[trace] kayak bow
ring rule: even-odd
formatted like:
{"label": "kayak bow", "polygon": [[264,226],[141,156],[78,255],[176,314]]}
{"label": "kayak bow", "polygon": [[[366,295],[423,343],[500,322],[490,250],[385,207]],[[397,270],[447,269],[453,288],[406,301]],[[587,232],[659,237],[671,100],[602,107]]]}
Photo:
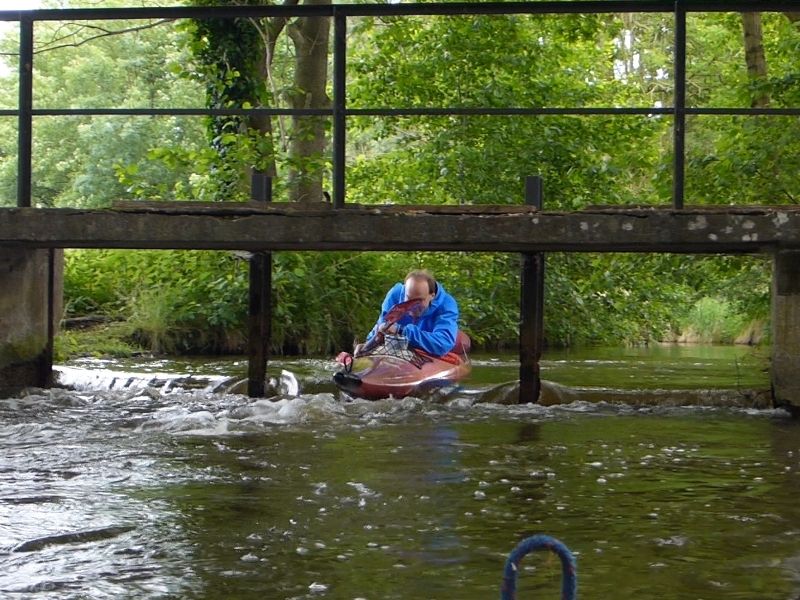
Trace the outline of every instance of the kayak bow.
{"label": "kayak bow", "polygon": [[471,371],[471,365],[466,351],[469,341],[465,344],[457,344],[457,348],[460,352],[451,352],[441,357],[436,357],[417,349],[399,349],[387,343],[373,349],[369,354],[357,356],[341,370],[334,374],[333,379],[338,388],[351,395],[367,399],[399,398],[411,395],[419,396],[464,379]]}

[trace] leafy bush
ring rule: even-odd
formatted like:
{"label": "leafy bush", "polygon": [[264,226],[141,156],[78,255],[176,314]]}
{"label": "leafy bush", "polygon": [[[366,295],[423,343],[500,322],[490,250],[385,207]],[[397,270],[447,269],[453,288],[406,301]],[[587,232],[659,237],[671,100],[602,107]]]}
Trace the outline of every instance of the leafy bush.
{"label": "leafy bush", "polygon": [[744,326],[744,319],[735,311],[730,302],[716,298],[704,297],[695,303],[683,324],[683,341],[687,341],[707,343],[731,343]]}

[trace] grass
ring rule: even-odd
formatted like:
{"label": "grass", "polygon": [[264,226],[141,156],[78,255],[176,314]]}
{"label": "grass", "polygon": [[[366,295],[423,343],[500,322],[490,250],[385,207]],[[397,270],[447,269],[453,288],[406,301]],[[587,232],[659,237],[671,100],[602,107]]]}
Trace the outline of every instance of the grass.
{"label": "grass", "polygon": [[131,341],[131,328],[129,324],[122,322],[112,322],[88,328],[62,331],[57,334],[54,341],[54,358],[57,363],[80,357],[103,357],[122,358],[144,353],[143,348]]}

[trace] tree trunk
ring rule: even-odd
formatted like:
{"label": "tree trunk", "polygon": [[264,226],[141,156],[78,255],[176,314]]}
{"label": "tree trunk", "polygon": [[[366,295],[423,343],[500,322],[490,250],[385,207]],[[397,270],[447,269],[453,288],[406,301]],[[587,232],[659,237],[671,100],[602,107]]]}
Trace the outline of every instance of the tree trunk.
{"label": "tree trunk", "polygon": [[[261,171],[274,179],[277,175],[275,144],[273,134],[272,116],[266,115],[250,115],[247,120],[248,128],[256,131],[263,149],[259,154],[259,164],[253,165],[254,169]],[[276,32],[271,23],[267,25],[264,43],[264,52],[258,64],[258,78],[265,86],[268,80],[268,73],[273,58],[272,49],[275,43],[275,39],[280,32],[279,28]],[[260,105],[254,97],[253,105]]]}
{"label": "tree trunk", "polygon": [[[266,115],[251,115],[248,121],[249,127],[257,132],[262,150],[259,153],[261,163],[253,166],[273,179],[277,177],[277,172],[275,140],[273,130],[273,117]],[[275,50],[278,38],[286,27],[289,19],[285,17],[275,17],[256,24],[263,39],[263,54],[258,64],[258,78],[264,86],[268,86],[270,79],[270,72],[274,60]],[[288,6],[298,5],[299,0],[284,0],[283,5]],[[253,104],[257,104],[257,99],[253,98]]]}
{"label": "tree trunk", "polygon": [[[327,17],[306,17],[298,19],[287,28],[294,45],[296,53],[294,88],[290,101],[293,108],[328,108],[331,102],[326,93],[330,23]],[[292,202],[310,202],[323,200],[322,180],[324,167],[324,153],[327,144],[326,127],[326,117],[315,116],[309,117],[296,116],[291,119],[293,124],[289,151],[290,155],[289,196]],[[306,4],[330,4],[330,0],[306,0]]]}
{"label": "tree trunk", "polygon": [[[767,78],[767,67],[763,44],[763,38],[760,12],[745,12],[742,16],[744,35],[745,55],[748,73],[751,83],[756,84],[765,82]],[[751,108],[764,108],[768,106],[770,101],[769,95],[766,91],[756,90],[751,101]]]}

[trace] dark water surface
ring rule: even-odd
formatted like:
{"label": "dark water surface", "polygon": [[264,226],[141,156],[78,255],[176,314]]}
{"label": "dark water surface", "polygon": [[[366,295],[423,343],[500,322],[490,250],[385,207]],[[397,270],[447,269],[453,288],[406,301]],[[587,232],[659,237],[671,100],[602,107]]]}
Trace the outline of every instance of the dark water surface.
{"label": "dark water surface", "polygon": [[[347,402],[327,391],[260,400],[164,384],[158,389],[46,391],[0,401],[0,598],[153,598],[474,599],[497,598],[504,559],[518,541],[535,532],[559,537],[577,554],[580,599],[731,599],[796,600],[800,591],[800,426],[781,411],[726,408],[635,408],[623,405],[575,403],[554,408],[476,404],[470,385],[445,399]],[[560,567],[556,558],[537,553],[523,560],[518,598],[558,598]],[[280,367],[300,374],[301,392],[329,376],[330,364],[311,361],[285,362]],[[604,357],[658,380],[657,366],[635,366],[650,357]],[[745,370],[720,360],[718,376],[735,386]],[[486,358],[488,377],[501,378],[508,361]],[[167,371],[175,365],[161,363],[146,370]],[[576,370],[593,370],[575,358]],[[569,358],[559,367],[569,377]]]}

